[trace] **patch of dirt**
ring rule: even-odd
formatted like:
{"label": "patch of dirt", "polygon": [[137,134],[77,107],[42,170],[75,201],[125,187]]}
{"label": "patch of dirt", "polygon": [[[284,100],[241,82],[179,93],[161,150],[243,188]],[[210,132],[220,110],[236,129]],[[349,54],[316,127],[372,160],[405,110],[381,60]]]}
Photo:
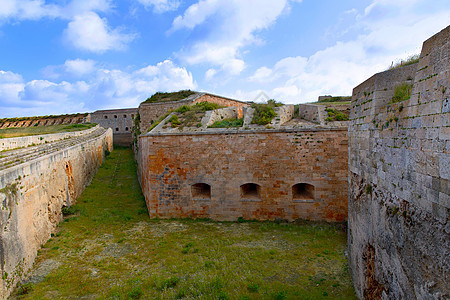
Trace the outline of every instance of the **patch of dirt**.
{"label": "patch of dirt", "polygon": [[52,272],[52,271],[57,269],[61,264],[61,263],[57,261],[52,259],[48,259],[40,263],[38,267],[33,269],[33,270],[28,278],[22,282],[22,284],[31,283],[36,284],[42,282],[46,276]]}

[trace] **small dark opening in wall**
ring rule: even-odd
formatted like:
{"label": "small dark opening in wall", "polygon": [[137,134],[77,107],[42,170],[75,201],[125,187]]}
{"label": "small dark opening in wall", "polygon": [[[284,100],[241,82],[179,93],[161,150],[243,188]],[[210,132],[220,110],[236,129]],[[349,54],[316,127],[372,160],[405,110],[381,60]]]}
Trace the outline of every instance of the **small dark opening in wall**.
{"label": "small dark opening in wall", "polygon": [[127,115],[123,115],[123,118],[127,118]]}
{"label": "small dark opening in wall", "polygon": [[114,118],[117,118],[117,115],[114,115]]}
{"label": "small dark opening in wall", "polygon": [[107,117],[105,114],[104,119],[108,119],[108,115]]}
{"label": "small dark opening in wall", "polygon": [[315,188],[313,185],[305,183],[298,183],[300,184],[295,184],[292,188],[293,201],[294,200],[314,200],[315,196]]}
{"label": "small dark opening in wall", "polygon": [[246,183],[248,184],[241,185],[241,199],[258,200],[260,200],[260,187],[258,184],[252,183]]}
{"label": "small dark opening in wall", "polygon": [[128,131],[128,127],[125,127],[125,131]]}
{"label": "small dark opening in wall", "polygon": [[116,128],[116,131],[119,131],[119,128]]}
{"label": "small dark opening in wall", "polygon": [[203,183],[198,183],[193,185],[192,184],[191,189],[192,199],[209,200],[211,199],[211,186],[207,184]]}
{"label": "small dark opening in wall", "polygon": [[134,114],[131,114],[131,118],[134,119]]}

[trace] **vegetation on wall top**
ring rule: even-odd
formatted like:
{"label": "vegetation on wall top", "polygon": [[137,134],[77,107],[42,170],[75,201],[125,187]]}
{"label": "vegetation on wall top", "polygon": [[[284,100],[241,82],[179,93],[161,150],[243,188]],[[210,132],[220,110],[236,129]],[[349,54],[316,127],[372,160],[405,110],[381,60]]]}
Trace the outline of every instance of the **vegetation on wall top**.
{"label": "vegetation on wall top", "polygon": [[149,98],[148,98],[142,103],[151,103],[166,102],[177,101],[182,100],[194,94],[195,94],[195,92],[190,90],[181,90],[177,92],[158,92],[153,95]]}
{"label": "vegetation on wall top", "polygon": [[217,121],[213,124],[207,127],[212,128],[225,128],[242,127],[243,125],[243,118],[239,119],[235,118],[229,118],[231,119],[226,119],[219,121]]}
{"label": "vegetation on wall top", "polygon": [[419,54],[414,54],[416,55],[412,55],[405,59],[401,59],[401,60],[395,63],[393,61],[392,63],[389,67],[388,70],[394,69],[413,64],[418,63],[420,56]]}
{"label": "vegetation on wall top", "polygon": [[351,101],[352,96],[331,96],[328,98],[326,98],[318,101],[319,103],[324,102],[347,102]]}
{"label": "vegetation on wall top", "polygon": [[349,120],[349,116],[343,113],[343,112],[336,109],[330,108],[328,108],[324,110],[328,113],[328,117],[326,119],[327,122],[338,121],[347,121]]}

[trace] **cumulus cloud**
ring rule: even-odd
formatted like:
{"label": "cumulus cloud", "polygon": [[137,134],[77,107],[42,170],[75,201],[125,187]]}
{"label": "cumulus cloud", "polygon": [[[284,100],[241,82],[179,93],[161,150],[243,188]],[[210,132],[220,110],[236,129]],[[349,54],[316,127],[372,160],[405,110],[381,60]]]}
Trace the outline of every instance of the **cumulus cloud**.
{"label": "cumulus cloud", "polygon": [[262,42],[257,37],[258,32],[267,28],[273,24],[276,20],[289,5],[289,0],[283,0],[276,1],[268,0],[250,0],[246,1],[232,0],[201,0],[192,5],[181,15],[177,16],[174,20],[169,33],[179,30],[188,30],[193,31],[197,29],[205,30],[206,34],[181,50],[175,55],[187,64],[210,64],[216,66],[220,66],[222,71],[228,74],[235,75],[239,74],[244,70],[246,66],[241,53],[243,47],[256,43]]}
{"label": "cumulus cloud", "polygon": [[[385,0],[376,0],[360,13],[353,12],[355,20],[354,24],[364,33],[344,42],[337,42],[332,46],[319,51],[308,57],[299,56],[287,57],[280,60],[272,66],[261,66],[247,79],[252,83],[262,85],[269,96],[288,103],[294,103],[316,101],[318,96],[326,94],[341,95],[350,95],[354,87],[375,73],[386,70],[391,62],[420,52],[422,42],[440,30],[448,25],[450,10],[441,9],[425,11],[420,10],[412,4],[419,4],[420,0],[408,1],[409,5]],[[262,91],[257,89],[253,91],[236,91],[235,96],[252,99]]]}
{"label": "cumulus cloud", "polygon": [[[55,114],[63,113],[91,111],[104,108],[136,107],[145,99],[157,91],[173,91],[183,89],[196,89],[196,84],[191,73],[184,68],[176,66],[172,61],[166,60],[155,65],[151,65],[131,72],[126,72],[121,70],[99,69],[84,73],[83,79],[70,81],[64,80],[57,82],[49,80],[37,80],[25,81],[21,75],[7,71],[0,71],[0,117]],[[75,60],[69,60],[63,65],[56,67],[55,72],[60,71],[59,77],[66,76],[67,70],[83,73],[91,65],[91,61]]]}
{"label": "cumulus cloud", "polygon": [[12,20],[38,20],[42,18],[57,18],[69,21],[65,34],[67,41],[79,49],[98,53],[102,53],[108,50],[121,50],[126,48],[127,46],[136,36],[135,34],[126,33],[120,28],[113,29],[108,26],[106,18],[102,18],[97,14],[112,11],[113,7],[110,0],[73,0],[62,5],[52,4],[46,4],[44,0],[1,0],[0,9],[0,23]]}
{"label": "cumulus cloud", "polygon": [[153,11],[157,13],[164,13],[164,12],[176,10],[179,6],[181,1],[177,0],[138,0],[138,2],[145,6],[147,8],[153,7]]}
{"label": "cumulus cloud", "polygon": [[52,79],[57,79],[63,76],[68,77],[81,77],[91,73],[95,71],[96,65],[96,61],[89,59],[85,60],[81,59],[76,59],[74,60],[66,60],[63,65],[53,66],[47,66],[42,72],[45,77]]}
{"label": "cumulus cloud", "polygon": [[75,16],[74,20],[69,23],[65,33],[66,39],[76,47],[82,50],[85,50],[93,52],[102,53],[108,50],[122,50],[126,48],[128,43],[135,38],[135,34],[130,34],[122,33],[120,29],[110,29],[105,18],[100,18],[95,12],[87,12],[83,14]]}

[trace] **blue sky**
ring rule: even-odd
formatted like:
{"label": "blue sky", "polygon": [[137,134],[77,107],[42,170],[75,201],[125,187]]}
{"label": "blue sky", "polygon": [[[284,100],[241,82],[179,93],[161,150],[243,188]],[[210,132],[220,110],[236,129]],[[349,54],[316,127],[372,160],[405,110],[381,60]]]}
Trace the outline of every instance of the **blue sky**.
{"label": "blue sky", "polygon": [[134,107],[157,91],[173,91],[184,89],[204,91],[244,100],[253,100],[262,92],[284,103],[298,103],[315,101],[320,94],[350,95],[354,87],[375,73],[385,70],[392,62],[419,52],[423,41],[450,24],[450,0],[345,0],[341,1],[309,0],[97,0],[0,0],[0,117],[42,115],[94,111],[98,109]]}

